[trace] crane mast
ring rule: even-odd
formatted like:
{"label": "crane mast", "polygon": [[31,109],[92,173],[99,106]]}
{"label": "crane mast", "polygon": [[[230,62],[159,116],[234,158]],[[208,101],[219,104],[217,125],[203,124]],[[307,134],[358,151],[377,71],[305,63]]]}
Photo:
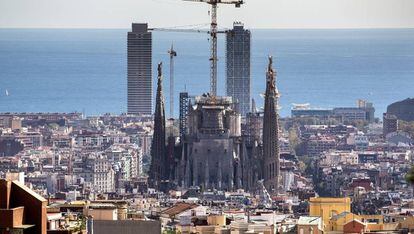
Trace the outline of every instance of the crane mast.
{"label": "crane mast", "polygon": [[213,96],[217,96],[217,73],[218,75],[217,67],[217,63],[218,59],[217,54],[217,4],[212,4],[211,17],[211,29],[210,27],[211,33],[210,31],[211,37],[211,56],[210,58],[211,62],[210,67],[211,65],[210,72],[210,91]]}
{"label": "crane mast", "polygon": [[170,118],[174,118],[174,57],[178,56],[177,55],[177,54],[173,47],[173,43],[171,46],[171,48],[168,52],[168,53],[170,56],[170,104]]}
{"label": "crane mast", "polygon": [[212,96],[217,96],[217,63],[218,59],[217,52],[217,36],[218,32],[217,27],[217,12],[218,4],[233,4],[237,7],[244,3],[243,0],[227,0],[229,1],[221,0],[183,0],[186,1],[199,2],[203,2],[211,5],[211,15],[210,38],[210,45],[211,49],[210,64],[210,92]]}

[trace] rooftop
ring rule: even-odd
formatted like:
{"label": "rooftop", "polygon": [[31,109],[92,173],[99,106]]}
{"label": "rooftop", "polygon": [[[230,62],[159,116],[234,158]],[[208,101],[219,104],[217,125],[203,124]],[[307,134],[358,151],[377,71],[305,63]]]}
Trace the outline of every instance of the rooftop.
{"label": "rooftop", "polygon": [[321,221],[321,217],[315,216],[301,216],[298,221],[298,225],[319,225]]}
{"label": "rooftop", "polygon": [[173,206],[169,208],[168,208],[161,213],[163,213],[169,215],[169,216],[173,216],[181,213],[187,210],[192,209],[199,206],[198,204],[180,203],[178,203]]}

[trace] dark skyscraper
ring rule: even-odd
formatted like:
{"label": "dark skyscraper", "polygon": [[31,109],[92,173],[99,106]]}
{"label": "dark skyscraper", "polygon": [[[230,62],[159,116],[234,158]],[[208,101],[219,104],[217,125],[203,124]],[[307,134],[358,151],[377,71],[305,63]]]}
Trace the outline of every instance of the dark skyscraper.
{"label": "dark skyscraper", "polygon": [[157,84],[156,103],[154,117],[154,132],[152,141],[151,152],[151,164],[149,173],[150,175],[150,186],[157,188],[160,186],[162,181],[167,179],[168,175],[167,168],[168,166],[166,160],[166,140],[165,117],[165,108],[164,99],[162,91],[162,65],[161,62],[158,66],[158,79]]}
{"label": "dark skyscraper", "polygon": [[250,110],[250,48],[251,34],[249,30],[245,30],[242,23],[234,23],[233,29],[228,32],[226,36],[226,95],[233,97],[234,102],[238,102],[240,112],[244,117]]}
{"label": "dark skyscraper", "polygon": [[148,32],[148,24],[133,24],[132,26],[132,32],[128,32],[128,44],[127,48],[128,58],[128,65],[127,100],[127,110],[128,114],[145,114],[149,115],[152,114],[152,36],[151,32]]}
{"label": "dark skyscraper", "polygon": [[187,132],[188,126],[188,121],[189,103],[189,96],[187,92],[181,92],[179,98],[180,96],[180,101],[179,106],[180,110],[179,117],[179,127],[181,140]]}
{"label": "dark skyscraper", "polygon": [[279,185],[280,166],[279,157],[279,148],[278,141],[279,129],[277,107],[278,109],[278,100],[279,94],[276,85],[276,73],[272,67],[272,57],[269,57],[269,62],[266,81],[266,87],[264,108],[263,131],[263,155],[264,184],[267,190],[272,194],[277,194]]}
{"label": "dark skyscraper", "polygon": [[383,116],[383,134],[385,138],[389,133],[397,132],[398,130],[398,120],[396,116],[391,114],[384,113]]}

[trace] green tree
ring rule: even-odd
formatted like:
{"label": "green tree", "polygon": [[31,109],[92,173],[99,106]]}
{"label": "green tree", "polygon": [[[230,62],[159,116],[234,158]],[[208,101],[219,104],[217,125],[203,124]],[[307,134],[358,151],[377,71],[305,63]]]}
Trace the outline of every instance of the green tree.
{"label": "green tree", "polygon": [[298,163],[298,167],[301,173],[304,174],[306,172],[307,166],[304,162],[300,161]]}
{"label": "green tree", "polygon": [[398,126],[399,130],[405,132],[406,132],[411,135],[410,136],[414,137],[414,121],[408,122],[400,120],[399,119]]}
{"label": "green tree", "polygon": [[414,185],[414,165],[408,173],[407,172],[406,178],[408,182]]}
{"label": "green tree", "polygon": [[295,150],[298,144],[299,145],[300,143],[300,139],[298,135],[298,133],[297,126],[294,125],[293,127],[289,129],[289,140],[291,147],[291,148]]}
{"label": "green tree", "polygon": [[56,123],[51,123],[47,126],[51,129],[56,130],[59,128],[59,125]]}

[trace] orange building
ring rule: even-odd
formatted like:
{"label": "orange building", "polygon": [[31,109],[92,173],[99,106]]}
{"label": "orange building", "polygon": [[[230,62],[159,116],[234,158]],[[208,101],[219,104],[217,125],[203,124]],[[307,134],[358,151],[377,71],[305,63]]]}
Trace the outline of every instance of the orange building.
{"label": "orange building", "polygon": [[361,233],[365,232],[366,226],[366,224],[356,219],[354,219],[346,223],[343,227],[343,233]]}
{"label": "orange building", "polygon": [[47,201],[42,197],[28,188],[24,185],[16,181],[0,179],[0,234],[5,234],[14,233],[19,230],[21,233],[40,234],[46,234],[47,230],[47,224],[46,220],[47,214]]}

